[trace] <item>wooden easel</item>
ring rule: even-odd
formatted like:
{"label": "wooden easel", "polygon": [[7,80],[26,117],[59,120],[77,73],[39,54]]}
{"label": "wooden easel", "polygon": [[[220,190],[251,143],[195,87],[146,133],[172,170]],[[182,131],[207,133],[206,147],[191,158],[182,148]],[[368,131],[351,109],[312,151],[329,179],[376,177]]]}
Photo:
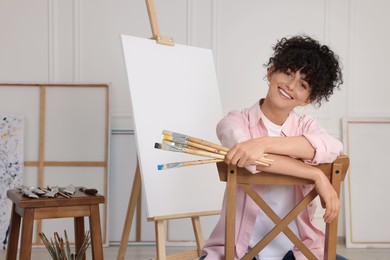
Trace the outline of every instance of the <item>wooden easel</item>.
{"label": "wooden easel", "polygon": [[[37,160],[29,161],[24,161],[24,167],[33,167],[37,169],[37,174],[36,185],[39,187],[45,187],[45,169],[48,167],[99,167],[104,169],[104,190],[108,191],[108,172],[109,158],[108,154],[109,146],[109,131],[110,133],[109,117],[110,113],[109,108],[109,84],[99,84],[63,83],[49,83],[39,82],[33,83],[15,82],[13,83],[0,83],[0,88],[4,91],[2,88],[15,88],[16,92],[18,88],[22,88],[22,92],[28,89],[38,89],[37,101],[38,107],[32,109],[37,109],[38,120],[37,125],[39,132],[37,148]],[[73,89],[71,90],[74,91],[78,88],[97,89],[102,89],[104,92],[105,105],[104,116],[104,160],[90,161],[80,160],[76,161],[62,160],[59,157],[56,161],[48,160],[46,158],[46,146],[47,136],[45,131],[50,128],[48,124],[47,112],[48,113],[47,105],[52,95],[47,95],[47,92],[52,93],[63,88]],[[104,222],[102,231],[103,233],[103,244],[107,243],[107,219],[108,213],[107,202],[104,206]],[[36,220],[36,228],[34,245],[43,245],[39,236],[39,234],[42,230],[42,220]],[[26,118],[29,120],[34,120],[35,118]],[[108,196],[105,192],[103,195]]]}
{"label": "wooden easel", "polygon": [[[147,219],[151,221],[155,222],[156,250],[157,255],[156,260],[179,260],[192,259],[200,256],[201,251],[204,244],[204,238],[201,226],[200,219],[201,216],[219,215],[222,212],[219,210],[212,210],[214,211],[194,212],[190,213],[160,216],[155,216]],[[164,224],[166,220],[180,219],[183,218],[191,218],[197,247],[193,250],[181,252],[170,255],[166,255],[165,245]],[[136,209],[137,207],[137,219],[140,220],[141,204],[141,189],[142,183],[139,165],[139,160],[137,164],[128,206],[118,254],[117,260],[123,260],[125,256],[133,218]],[[160,35],[157,19],[153,2],[153,0],[145,0],[147,7],[149,19],[152,31],[152,38],[159,44],[174,46],[174,40],[170,37]],[[140,234],[139,225],[137,225],[137,240],[140,240]]]}
{"label": "wooden easel", "polygon": [[[156,260],[175,260],[192,259],[198,257],[204,244],[204,238],[200,222],[200,216],[220,215],[219,209],[214,211],[196,212],[192,213],[160,216],[155,216],[147,220],[155,222],[156,250],[157,255]],[[196,242],[197,248],[193,250],[178,253],[170,255],[166,255],[164,229],[164,222],[167,220],[179,219],[181,218],[191,218]],[[125,256],[133,218],[136,208],[138,208],[137,212],[140,213],[140,202],[142,181],[138,161],[137,164],[127,211],[118,254],[117,260],[123,260]],[[137,214],[139,220],[141,215]],[[137,237],[139,237],[139,232],[137,232]]]}

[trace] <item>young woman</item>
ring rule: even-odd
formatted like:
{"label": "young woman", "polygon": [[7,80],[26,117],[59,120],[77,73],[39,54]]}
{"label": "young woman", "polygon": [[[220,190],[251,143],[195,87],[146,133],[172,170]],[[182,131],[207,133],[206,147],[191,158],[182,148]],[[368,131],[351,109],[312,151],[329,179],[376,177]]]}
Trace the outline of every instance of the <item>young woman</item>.
{"label": "young woman", "polygon": [[[274,48],[274,55],[268,60],[267,69],[268,92],[266,96],[251,107],[240,111],[232,111],[220,121],[217,127],[217,135],[223,145],[231,148],[225,158],[226,163],[246,168],[255,174],[260,174],[264,170],[271,172],[306,178],[314,181],[314,185],[294,186],[268,186],[256,185],[255,189],[282,219],[294,206],[297,202],[313,188],[317,190],[323,206],[326,210],[323,218],[326,223],[331,222],[339,213],[340,203],[336,193],[329,181],[321,171],[311,165],[333,162],[343,149],[341,142],[330,136],[311,116],[295,114],[294,108],[312,103],[320,106],[322,101],[326,101],[342,83],[342,74],[337,56],[326,46],[307,36],[296,36],[279,40]],[[236,234],[235,258],[240,259],[253,247],[273,228],[274,224],[239,187],[237,193]],[[323,259],[324,243],[324,233],[313,225],[312,220],[316,206],[312,203],[288,226],[319,259]],[[257,260],[307,259],[282,232],[256,256]],[[225,200],[221,217],[203,249],[201,259],[212,260],[224,260]],[[264,156],[274,160],[273,165],[266,167],[253,165],[254,161]]]}

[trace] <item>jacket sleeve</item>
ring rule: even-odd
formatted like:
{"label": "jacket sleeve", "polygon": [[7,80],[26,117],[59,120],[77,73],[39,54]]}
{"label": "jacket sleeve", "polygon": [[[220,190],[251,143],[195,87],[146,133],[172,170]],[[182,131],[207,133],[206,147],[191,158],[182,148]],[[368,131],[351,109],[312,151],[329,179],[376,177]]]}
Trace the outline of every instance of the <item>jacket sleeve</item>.
{"label": "jacket sleeve", "polygon": [[233,147],[237,143],[245,141],[251,138],[249,127],[249,123],[247,117],[244,113],[235,110],[230,112],[224,117],[220,121],[217,125],[217,130],[216,128],[217,135],[222,145],[229,148]]}
{"label": "jacket sleeve", "polygon": [[337,139],[329,135],[317,122],[313,117],[306,116],[302,120],[303,125],[304,123],[302,135],[308,140],[315,150],[315,157],[311,160],[307,160],[304,162],[315,165],[322,163],[330,163],[334,161],[337,157],[343,153],[343,144]]}
{"label": "jacket sleeve", "polygon": [[[252,138],[250,132],[248,117],[245,109],[241,112],[234,110],[230,112],[225,117],[221,119],[216,128],[217,135],[222,145],[231,149],[235,144],[246,141]],[[253,173],[259,172],[254,164],[250,166],[246,167],[246,169]]]}

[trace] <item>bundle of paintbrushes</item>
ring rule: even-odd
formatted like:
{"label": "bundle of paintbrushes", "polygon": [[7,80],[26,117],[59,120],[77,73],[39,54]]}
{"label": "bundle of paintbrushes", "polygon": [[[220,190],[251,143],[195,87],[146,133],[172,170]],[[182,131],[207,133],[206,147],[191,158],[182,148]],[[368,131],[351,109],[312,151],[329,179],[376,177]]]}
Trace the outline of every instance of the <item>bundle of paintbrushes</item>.
{"label": "bundle of paintbrushes", "polygon": [[[163,138],[162,143],[155,143],[155,148],[169,151],[186,153],[206,157],[210,159],[179,162],[158,165],[158,170],[162,170],[174,168],[204,164],[211,163],[220,162],[224,160],[225,156],[229,150],[229,148],[207,141],[197,138],[169,131],[164,130],[163,133],[164,137]],[[273,160],[262,157],[253,164],[265,166],[270,166],[273,162]]]}
{"label": "bundle of paintbrushes", "polygon": [[85,235],[83,242],[79,251],[75,254],[71,252],[70,246],[67,235],[66,231],[64,229],[65,241],[59,236],[57,232],[54,233],[54,241],[50,237],[50,242],[44,233],[39,233],[40,238],[46,247],[53,260],[79,260],[83,259],[84,255],[90,244],[90,233],[88,230]]}

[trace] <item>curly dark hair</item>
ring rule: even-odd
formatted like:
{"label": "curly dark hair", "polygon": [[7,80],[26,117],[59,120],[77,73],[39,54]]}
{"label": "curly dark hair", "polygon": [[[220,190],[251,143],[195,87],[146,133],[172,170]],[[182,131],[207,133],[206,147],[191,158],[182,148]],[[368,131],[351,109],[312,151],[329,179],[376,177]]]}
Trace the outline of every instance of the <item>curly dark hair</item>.
{"label": "curly dark hair", "polygon": [[271,65],[275,71],[285,72],[290,69],[292,73],[299,71],[306,77],[304,79],[309,83],[312,89],[310,96],[311,101],[319,106],[323,100],[328,101],[335,88],[339,89],[340,86],[343,82],[341,70],[338,57],[327,45],[322,45],[317,41],[307,36],[296,36],[289,38],[281,38],[273,48],[275,54],[271,57],[266,65],[269,69]]}

